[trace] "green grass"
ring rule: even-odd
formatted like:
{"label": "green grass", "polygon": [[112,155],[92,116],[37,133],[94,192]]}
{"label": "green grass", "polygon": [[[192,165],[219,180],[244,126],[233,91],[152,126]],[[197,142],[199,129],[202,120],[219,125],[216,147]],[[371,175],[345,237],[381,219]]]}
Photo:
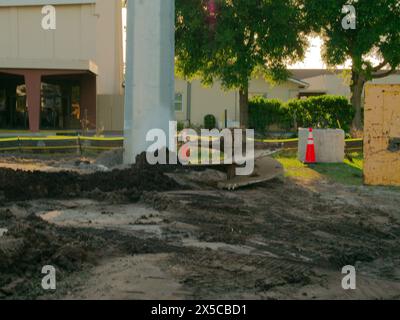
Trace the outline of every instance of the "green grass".
{"label": "green grass", "polygon": [[343,163],[333,164],[317,164],[309,166],[304,164],[297,159],[297,153],[293,151],[283,151],[275,155],[275,158],[285,167],[285,174],[287,177],[291,177],[303,179],[316,180],[325,178],[332,181],[348,185],[363,185],[363,153],[354,153],[350,154],[351,160],[347,159]]}

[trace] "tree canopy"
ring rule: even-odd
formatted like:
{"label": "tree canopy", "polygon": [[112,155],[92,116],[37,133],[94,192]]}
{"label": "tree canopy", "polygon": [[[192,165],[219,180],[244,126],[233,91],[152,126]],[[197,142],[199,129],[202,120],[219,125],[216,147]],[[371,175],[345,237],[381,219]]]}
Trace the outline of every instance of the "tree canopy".
{"label": "tree canopy", "polygon": [[[400,2],[396,0],[381,0],[377,1],[365,0],[303,0],[308,23],[317,33],[321,34],[324,41],[323,58],[328,65],[334,67],[345,64],[346,61],[351,60],[352,78],[351,84],[352,98],[352,103],[356,110],[354,124],[355,128],[360,129],[362,125],[361,112],[361,98],[364,85],[367,81],[388,76],[396,70],[400,64]],[[346,5],[352,5],[355,10],[355,28],[343,28],[343,20],[351,16],[352,12],[341,9]]]}
{"label": "tree canopy", "polygon": [[303,59],[307,42],[307,29],[304,23],[304,14],[297,0],[176,0],[176,67],[178,72],[186,78],[200,77],[204,84],[211,84],[216,80],[220,80],[224,89],[239,89],[240,95],[241,125],[246,127],[248,119],[248,91],[249,81],[255,73],[276,81],[284,80],[288,76],[286,65]]}

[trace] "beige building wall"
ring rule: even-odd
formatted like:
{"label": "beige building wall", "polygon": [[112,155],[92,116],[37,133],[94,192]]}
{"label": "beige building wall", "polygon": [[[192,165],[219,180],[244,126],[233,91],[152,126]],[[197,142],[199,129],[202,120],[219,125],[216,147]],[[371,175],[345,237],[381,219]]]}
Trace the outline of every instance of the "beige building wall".
{"label": "beige building wall", "polygon": [[225,109],[227,112],[228,122],[234,126],[233,122],[239,122],[239,115],[238,94],[235,90],[227,91],[221,90],[221,83],[217,81],[210,87],[204,87],[199,80],[197,80],[192,82],[191,91],[191,104],[190,109],[191,119],[191,123],[199,126],[204,125],[204,117],[209,114],[214,115],[217,120],[218,125],[222,127],[225,121]]}
{"label": "beige building wall", "polygon": [[254,96],[259,95],[264,96],[269,99],[278,99],[284,102],[297,97],[299,93],[299,85],[290,81],[287,81],[282,84],[271,84],[267,82],[262,78],[258,78],[251,81],[250,80],[249,93],[250,96]]}
{"label": "beige building wall", "polygon": [[400,84],[400,74],[393,74],[389,76],[384,78],[379,79],[375,79],[371,82],[374,84]]}
{"label": "beige building wall", "polygon": [[[96,0],[74,1],[81,3],[65,4],[69,1],[53,0],[35,1],[35,5],[27,5],[30,1],[22,0],[17,0],[13,2],[8,1],[8,5],[0,3],[0,68],[44,69],[89,70],[97,75],[97,127],[100,131],[103,127],[111,131],[120,131],[123,127],[123,121],[120,117],[123,113],[123,84],[122,5],[121,0]],[[56,9],[56,30],[42,30],[42,6],[52,4]]]}
{"label": "beige building wall", "polygon": [[[214,115],[220,128],[225,126],[225,110],[227,113],[227,118],[228,126],[238,126],[240,122],[239,95],[238,90],[225,90],[221,87],[221,83],[217,81],[210,87],[203,86],[199,80],[192,81],[189,86],[185,80],[181,79],[176,79],[176,92],[183,94],[183,110],[180,112],[176,112],[176,117],[177,121],[181,121],[188,125],[190,119],[191,125],[200,126],[204,125],[204,117],[209,114]],[[274,86],[269,84],[263,79],[254,79],[250,82],[249,89],[249,97],[260,95],[271,99],[275,98],[284,101],[297,97],[299,92],[299,88],[298,84],[290,82]]]}
{"label": "beige building wall", "polygon": [[104,131],[111,132],[122,132],[124,125],[124,95],[98,95],[97,108],[97,131],[100,133]]}
{"label": "beige building wall", "polygon": [[96,0],[95,14],[96,18],[96,52],[95,61],[99,67],[98,82],[98,93],[101,95],[123,95],[123,89],[122,85],[123,81],[123,68],[122,21],[122,2],[119,0]]}
{"label": "beige building wall", "polygon": [[[306,89],[300,91],[303,92],[319,92],[331,95],[339,95],[344,96],[350,99],[351,95],[350,87],[350,80],[345,78],[339,74],[325,74],[309,78],[301,79],[311,85]],[[400,84],[400,74],[394,74],[387,77],[379,79],[375,79],[367,83],[366,85],[371,84]]]}
{"label": "beige building wall", "polygon": [[124,102],[123,77],[123,49],[122,10],[122,2],[119,0],[96,0],[95,14],[96,18],[96,61],[99,67],[97,86],[97,129],[100,131],[123,131]]}
{"label": "beige building wall", "polygon": [[[73,69],[85,66],[89,68],[96,60],[96,37],[92,37],[96,32],[97,17],[95,15],[95,4],[76,4],[74,5],[62,5],[56,6],[56,19],[57,23],[56,30],[43,30],[41,24],[43,16],[41,12],[42,6],[30,6],[0,7],[0,41],[1,45],[0,56],[0,66],[4,68],[36,68],[59,69]],[[98,72],[93,65],[91,71]]]}
{"label": "beige building wall", "polygon": [[346,83],[347,81],[339,75],[327,74],[329,75],[321,75],[309,78],[303,79],[302,80],[308,83],[309,87],[305,90],[301,90],[301,92],[316,92],[316,93],[320,92],[325,94],[334,95],[339,95],[344,96],[350,99],[351,94],[349,84]]}
{"label": "beige building wall", "polygon": [[189,114],[188,110],[188,106],[190,106],[190,101],[188,100],[190,97],[191,88],[191,84],[184,80],[180,79],[176,79],[175,84],[175,92],[181,94],[182,94],[182,108],[180,111],[176,111],[175,113],[177,122],[178,121],[183,122],[188,125],[189,120],[188,118]]}

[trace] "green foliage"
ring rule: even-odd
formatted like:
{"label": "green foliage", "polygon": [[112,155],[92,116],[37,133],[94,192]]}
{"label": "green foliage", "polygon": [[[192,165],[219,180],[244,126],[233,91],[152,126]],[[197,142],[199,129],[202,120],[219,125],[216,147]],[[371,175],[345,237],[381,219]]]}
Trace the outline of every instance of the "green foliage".
{"label": "green foliage", "polygon": [[319,128],[341,128],[347,132],[350,130],[351,125],[354,115],[354,110],[345,97],[331,95],[312,97],[306,99],[294,99],[287,102],[286,107],[290,118],[296,123],[298,127],[302,127],[306,128],[310,127]]}
{"label": "green foliage", "polygon": [[290,128],[290,120],[286,111],[281,101],[276,99],[266,99],[262,97],[255,97],[249,101],[249,127],[255,130],[260,133],[264,133],[268,126],[275,124],[278,124],[282,128]]}
{"label": "green foliage", "polygon": [[[354,1],[342,0],[299,0],[303,2],[306,19],[315,31],[321,35],[324,41],[323,54],[324,61],[330,66],[335,67],[345,64],[349,59],[352,64],[351,68],[352,74],[350,87],[352,94],[351,100],[356,112],[354,122],[355,129],[361,129],[362,125],[361,104],[363,87],[366,82],[373,79],[386,77],[396,70],[400,65],[400,57],[398,53],[400,49],[400,34],[399,30],[400,12],[399,0],[381,0],[377,1],[363,0]],[[348,4],[354,6],[356,18],[356,29],[346,29],[341,25],[349,17],[341,11],[343,6]]]}
{"label": "green foliage", "polygon": [[[328,66],[337,67],[351,61],[351,78],[350,89],[352,93],[351,101],[356,111],[353,126],[357,131],[362,129],[362,91],[366,82],[373,79],[386,77],[395,71],[400,65],[400,31],[399,27],[400,15],[400,9],[399,0],[381,0],[377,1],[367,0],[298,0],[304,4],[305,19],[315,32],[321,35],[324,41],[322,55]],[[346,22],[351,15],[342,12],[343,5],[351,5],[355,8],[356,24],[355,28],[343,28],[342,22]]]}
{"label": "green foliage", "polygon": [[264,75],[281,80],[285,73],[287,62],[302,60],[307,42],[304,32],[303,17],[302,11],[296,0],[181,0],[176,0],[177,15],[176,22],[176,64],[178,72],[186,77],[200,76],[204,83],[210,84],[216,79],[221,80],[224,87],[228,89],[242,89],[247,88],[249,79],[255,71],[260,72]]}
{"label": "green foliage", "polygon": [[311,97],[307,99],[294,99],[289,101],[285,104],[277,100],[268,100],[261,97],[257,97],[251,100],[249,104],[249,117],[250,127],[259,132],[264,133],[267,127],[273,124],[277,124],[280,128],[285,129],[293,128],[296,124],[297,127],[330,128],[341,128],[348,133],[354,116],[354,110],[345,97],[326,95],[328,96]]}
{"label": "green foliage", "polygon": [[[373,58],[379,58],[387,63],[381,67],[389,67],[394,69],[400,65],[400,57],[398,53],[400,50],[400,35],[399,31],[400,11],[399,0],[381,0],[377,1],[363,0],[356,1],[340,0],[302,0],[304,4],[304,9],[309,24],[312,24],[314,30],[322,35],[324,39],[324,48],[323,52],[324,60],[331,66],[336,66],[344,64],[349,59],[353,60],[353,70],[361,74],[368,80],[374,78],[374,71],[379,71],[373,68]],[[345,30],[342,26],[342,21],[345,16],[342,12],[342,7],[347,4],[353,5],[356,11],[356,29],[351,29]]]}
{"label": "green foliage", "polygon": [[184,122],[180,121],[177,123],[177,131],[180,132],[184,130],[185,128],[185,126]]}
{"label": "green foliage", "polygon": [[216,119],[214,115],[206,115],[204,118],[204,125],[205,129],[212,130],[216,128]]}

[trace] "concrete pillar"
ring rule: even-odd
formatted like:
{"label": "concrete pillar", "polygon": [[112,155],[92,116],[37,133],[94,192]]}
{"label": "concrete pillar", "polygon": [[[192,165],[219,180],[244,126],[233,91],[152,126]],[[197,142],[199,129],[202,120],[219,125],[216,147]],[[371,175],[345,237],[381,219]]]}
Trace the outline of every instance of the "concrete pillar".
{"label": "concrete pillar", "polygon": [[[62,109],[60,117],[59,115],[58,123],[59,127],[63,129],[71,129],[72,127],[70,118],[72,110],[71,105],[72,89],[72,85],[69,83],[65,83],[61,82],[60,85],[60,89],[62,97]],[[68,97],[67,99],[65,98]]]}
{"label": "concrete pillar", "polygon": [[86,123],[86,128],[90,130],[96,129],[96,115],[97,93],[97,80],[94,74],[89,73],[81,76],[80,87],[80,93],[81,115],[81,119],[85,119],[89,122]]}
{"label": "concrete pillar", "polygon": [[127,12],[127,52],[124,131],[125,139],[125,148],[124,163],[131,164],[135,162],[135,157],[145,151],[151,143],[146,143],[146,136],[149,130],[158,128],[164,130],[169,140],[168,133],[169,121],[173,119],[174,115],[173,107],[174,101],[174,29],[175,13],[174,0],[129,0]]}
{"label": "concrete pillar", "polygon": [[26,72],[24,76],[25,80],[28,110],[29,122],[29,128],[31,132],[39,132],[40,126],[40,116],[41,94],[41,73],[35,70],[31,70]]}
{"label": "concrete pillar", "polygon": [[7,119],[4,120],[7,122],[7,126],[11,128],[14,124],[15,116],[16,111],[15,100],[17,85],[16,83],[10,83],[5,86],[6,93],[6,109]]}

